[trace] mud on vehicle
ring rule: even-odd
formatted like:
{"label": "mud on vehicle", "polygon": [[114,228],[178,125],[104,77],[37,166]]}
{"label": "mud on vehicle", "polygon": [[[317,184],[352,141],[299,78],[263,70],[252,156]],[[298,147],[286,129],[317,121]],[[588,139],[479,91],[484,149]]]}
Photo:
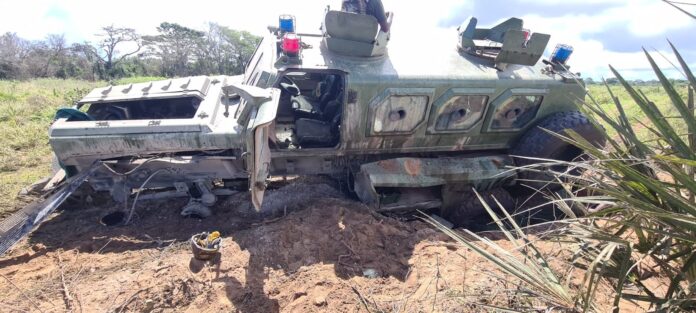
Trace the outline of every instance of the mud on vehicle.
{"label": "mud on vehicle", "polygon": [[170,196],[190,196],[197,202],[210,207],[229,187],[242,185],[249,189],[255,208],[261,208],[269,176],[330,175],[345,180],[361,201],[380,212],[442,208],[452,216],[474,214],[472,201],[461,201],[461,194],[470,194],[471,188],[500,194],[504,188],[525,182],[539,187],[546,178],[543,173],[514,171],[515,165],[528,165],[536,161],[528,159],[513,159],[513,155],[537,158],[572,160],[583,152],[539,128],[560,132],[571,128],[587,139],[601,145],[603,135],[577,110],[585,95],[584,87],[568,69],[566,62],[573,49],[559,45],[549,60],[540,61],[551,36],[525,30],[522,21],[514,18],[490,29],[478,28],[476,18],[460,28],[447,49],[436,48],[421,37],[417,43],[397,43],[411,39],[381,31],[374,17],[328,10],[317,34],[294,33],[285,19],[280,27],[270,27],[241,76],[190,77],[94,89],[71,110],[54,122],[50,130],[50,144],[59,163],[69,176],[81,173],[99,163],[87,181],[95,191],[108,192],[118,201],[126,201],[135,189],[158,189]]}

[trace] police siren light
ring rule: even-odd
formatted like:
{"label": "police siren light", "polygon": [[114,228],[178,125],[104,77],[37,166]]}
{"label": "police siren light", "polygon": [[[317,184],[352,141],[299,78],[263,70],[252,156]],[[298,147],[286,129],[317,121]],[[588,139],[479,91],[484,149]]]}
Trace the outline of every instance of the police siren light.
{"label": "police siren light", "polygon": [[288,33],[283,37],[281,46],[284,53],[289,56],[296,56],[299,54],[300,50],[300,39],[293,33]]}
{"label": "police siren light", "polygon": [[295,18],[293,15],[283,14],[285,15],[280,15],[279,20],[279,29],[281,32],[288,33],[294,33],[295,31]]}
{"label": "police siren light", "polygon": [[574,50],[571,46],[563,44],[558,44],[555,49],[551,56],[551,60],[553,63],[562,64],[566,64],[566,63],[572,54]]}

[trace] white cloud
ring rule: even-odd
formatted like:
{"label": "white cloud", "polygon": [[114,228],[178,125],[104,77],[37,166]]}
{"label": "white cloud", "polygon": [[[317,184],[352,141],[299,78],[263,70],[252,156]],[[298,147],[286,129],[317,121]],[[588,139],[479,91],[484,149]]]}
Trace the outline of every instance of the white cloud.
{"label": "white cloud", "polygon": [[[215,22],[232,28],[246,30],[256,33],[263,33],[267,25],[276,23],[278,15],[288,13],[296,15],[299,30],[313,32],[320,26],[322,14],[326,6],[338,7],[341,0],[266,0],[244,1],[219,0],[205,1],[177,0],[125,0],[106,2],[99,2],[91,0],[38,0],[34,1],[0,1],[0,12],[7,12],[0,21],[0,33],[13,32],[30,39],[41,39],[50,33],[64,33],[70,41],[94,40],[101,26],[111,25],[131,27],[143,34],[155,34],[157,25],[164,21],[175,22],[192,28],[205,29],[208,22]],[[639,76],[644,76],[646,64],[644,56],[636,47],[635,52],[610,52],[606,44],[590,38],[592,34],[597,34],[616,27],[625,27],[631,36],[646,37],[665,34],[695,23],[690,18],[659,1],[651,0],[521,0],[531,3],[551,5],[579,5],[612,3],[614,7],[590,14],[569,14],[559,17],[546,17],[543,12],[521,16],[531,30],[553,34],[549,51],[560,41],[574,46],[576,51],[571,61],[573,68],[595,77],[607,74],[607,64],[612,64],[621,69],[629,70]],[[393,36],[412,36],[417,33],[420,40],[455,41],[455,28],[438,28],[439,22],[456,10],[471,11],[471,15],[476,15],[474,2],[478,1],[480,7],[488,4],[481,0],[442,0],[426,2],[420,1],[382,0],[387,10],[395,12]],[[652,43],[647,44],[664,48],[666,43]],[[496,21],[480,21],[481,25],[492,24]]]}
{"label": "white cloud", "polygon": [[[617,0],[612,2],[618,6],[590,15],[577,15],[570,13],[564,16],[552,18],[543,17],[543,12],[532,15],[524,16],[526,25],[536,31],[552,34],[552,39],[549,45],[549,52],[558,43],[565,43],[570,44],[576,49],[571,61],[574,70],[578,70],[591,77],[610,76],[608,68],[609,63],[630,78],[638,78],[649,79],[653,77],[644,53],[640,50],[640,46],[632,47],[635,52],[615,52],[606,48],[606,44],[593,39],[588,39],[589,35],[596,34],[609,30],[618,30],[625,29],[630,33],[622,35],[648,38],[660,35],[667,37],[669,32],[694,24],[694,20],[660,1],[648,0]],[[653,53],[657,63],[664,68],[672,68],[671,62],[676,64],[676,60],[668,49],[666,39],[659,42],[645,42],[646,48],[653,46],[658,47],[660,53]],[[585,3],[601,2],[590,0],[576,0]],[[670,71],[673,76],[679,77],[678,72]],[[557,0],[538,0],[536,1],[555,2]],[[669,62],[661,56],[667,56]]]}

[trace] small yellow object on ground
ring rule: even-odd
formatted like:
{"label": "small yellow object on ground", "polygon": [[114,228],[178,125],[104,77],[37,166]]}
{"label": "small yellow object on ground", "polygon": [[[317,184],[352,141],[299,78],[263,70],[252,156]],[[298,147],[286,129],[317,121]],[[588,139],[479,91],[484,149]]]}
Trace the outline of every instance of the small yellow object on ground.
{"label": "small yellow object on ground", "polygon": [[221,238],[221,234],[217,231],[209,233],[205,232],[191,236],[191,246],[194,258],[201,260],[209,260],[218,254],[220,248]]}
{"label": "small yellow object on ground", "polygon": [[220,233],[218,231],[214,231],[210,233],[207,238],[207,242],[210,243],[214,241],[216,239],[220,238]]}

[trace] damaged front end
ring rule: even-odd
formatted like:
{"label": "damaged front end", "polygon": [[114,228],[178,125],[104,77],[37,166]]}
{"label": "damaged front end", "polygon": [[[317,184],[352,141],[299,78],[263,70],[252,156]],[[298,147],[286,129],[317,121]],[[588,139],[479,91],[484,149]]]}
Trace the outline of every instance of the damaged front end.
{"label": "damaged front end", "polygon": [[208,206],[214,204],[218,193],[215,188],[241,181],[246,181],[249,177],[243,158],[248,150],[246,135],[254,132],[240,116],[256,114],[248,112],[256,106],[244,104],[248,102],[237,94],[231,95],[225,92],[230,85],[240,84],[241,78],[225,76],[211,77],[200,76],[94,89],[69,112],[62,115],[52,124],[49,135],[49,142],[60,165],[69,176],[82,172],[97,160],[103,164],[87,181],[95,191],[108,191],[114,200],[121,202],[126,201],[134,189],[163,189],[173,196],[187,195]]}

